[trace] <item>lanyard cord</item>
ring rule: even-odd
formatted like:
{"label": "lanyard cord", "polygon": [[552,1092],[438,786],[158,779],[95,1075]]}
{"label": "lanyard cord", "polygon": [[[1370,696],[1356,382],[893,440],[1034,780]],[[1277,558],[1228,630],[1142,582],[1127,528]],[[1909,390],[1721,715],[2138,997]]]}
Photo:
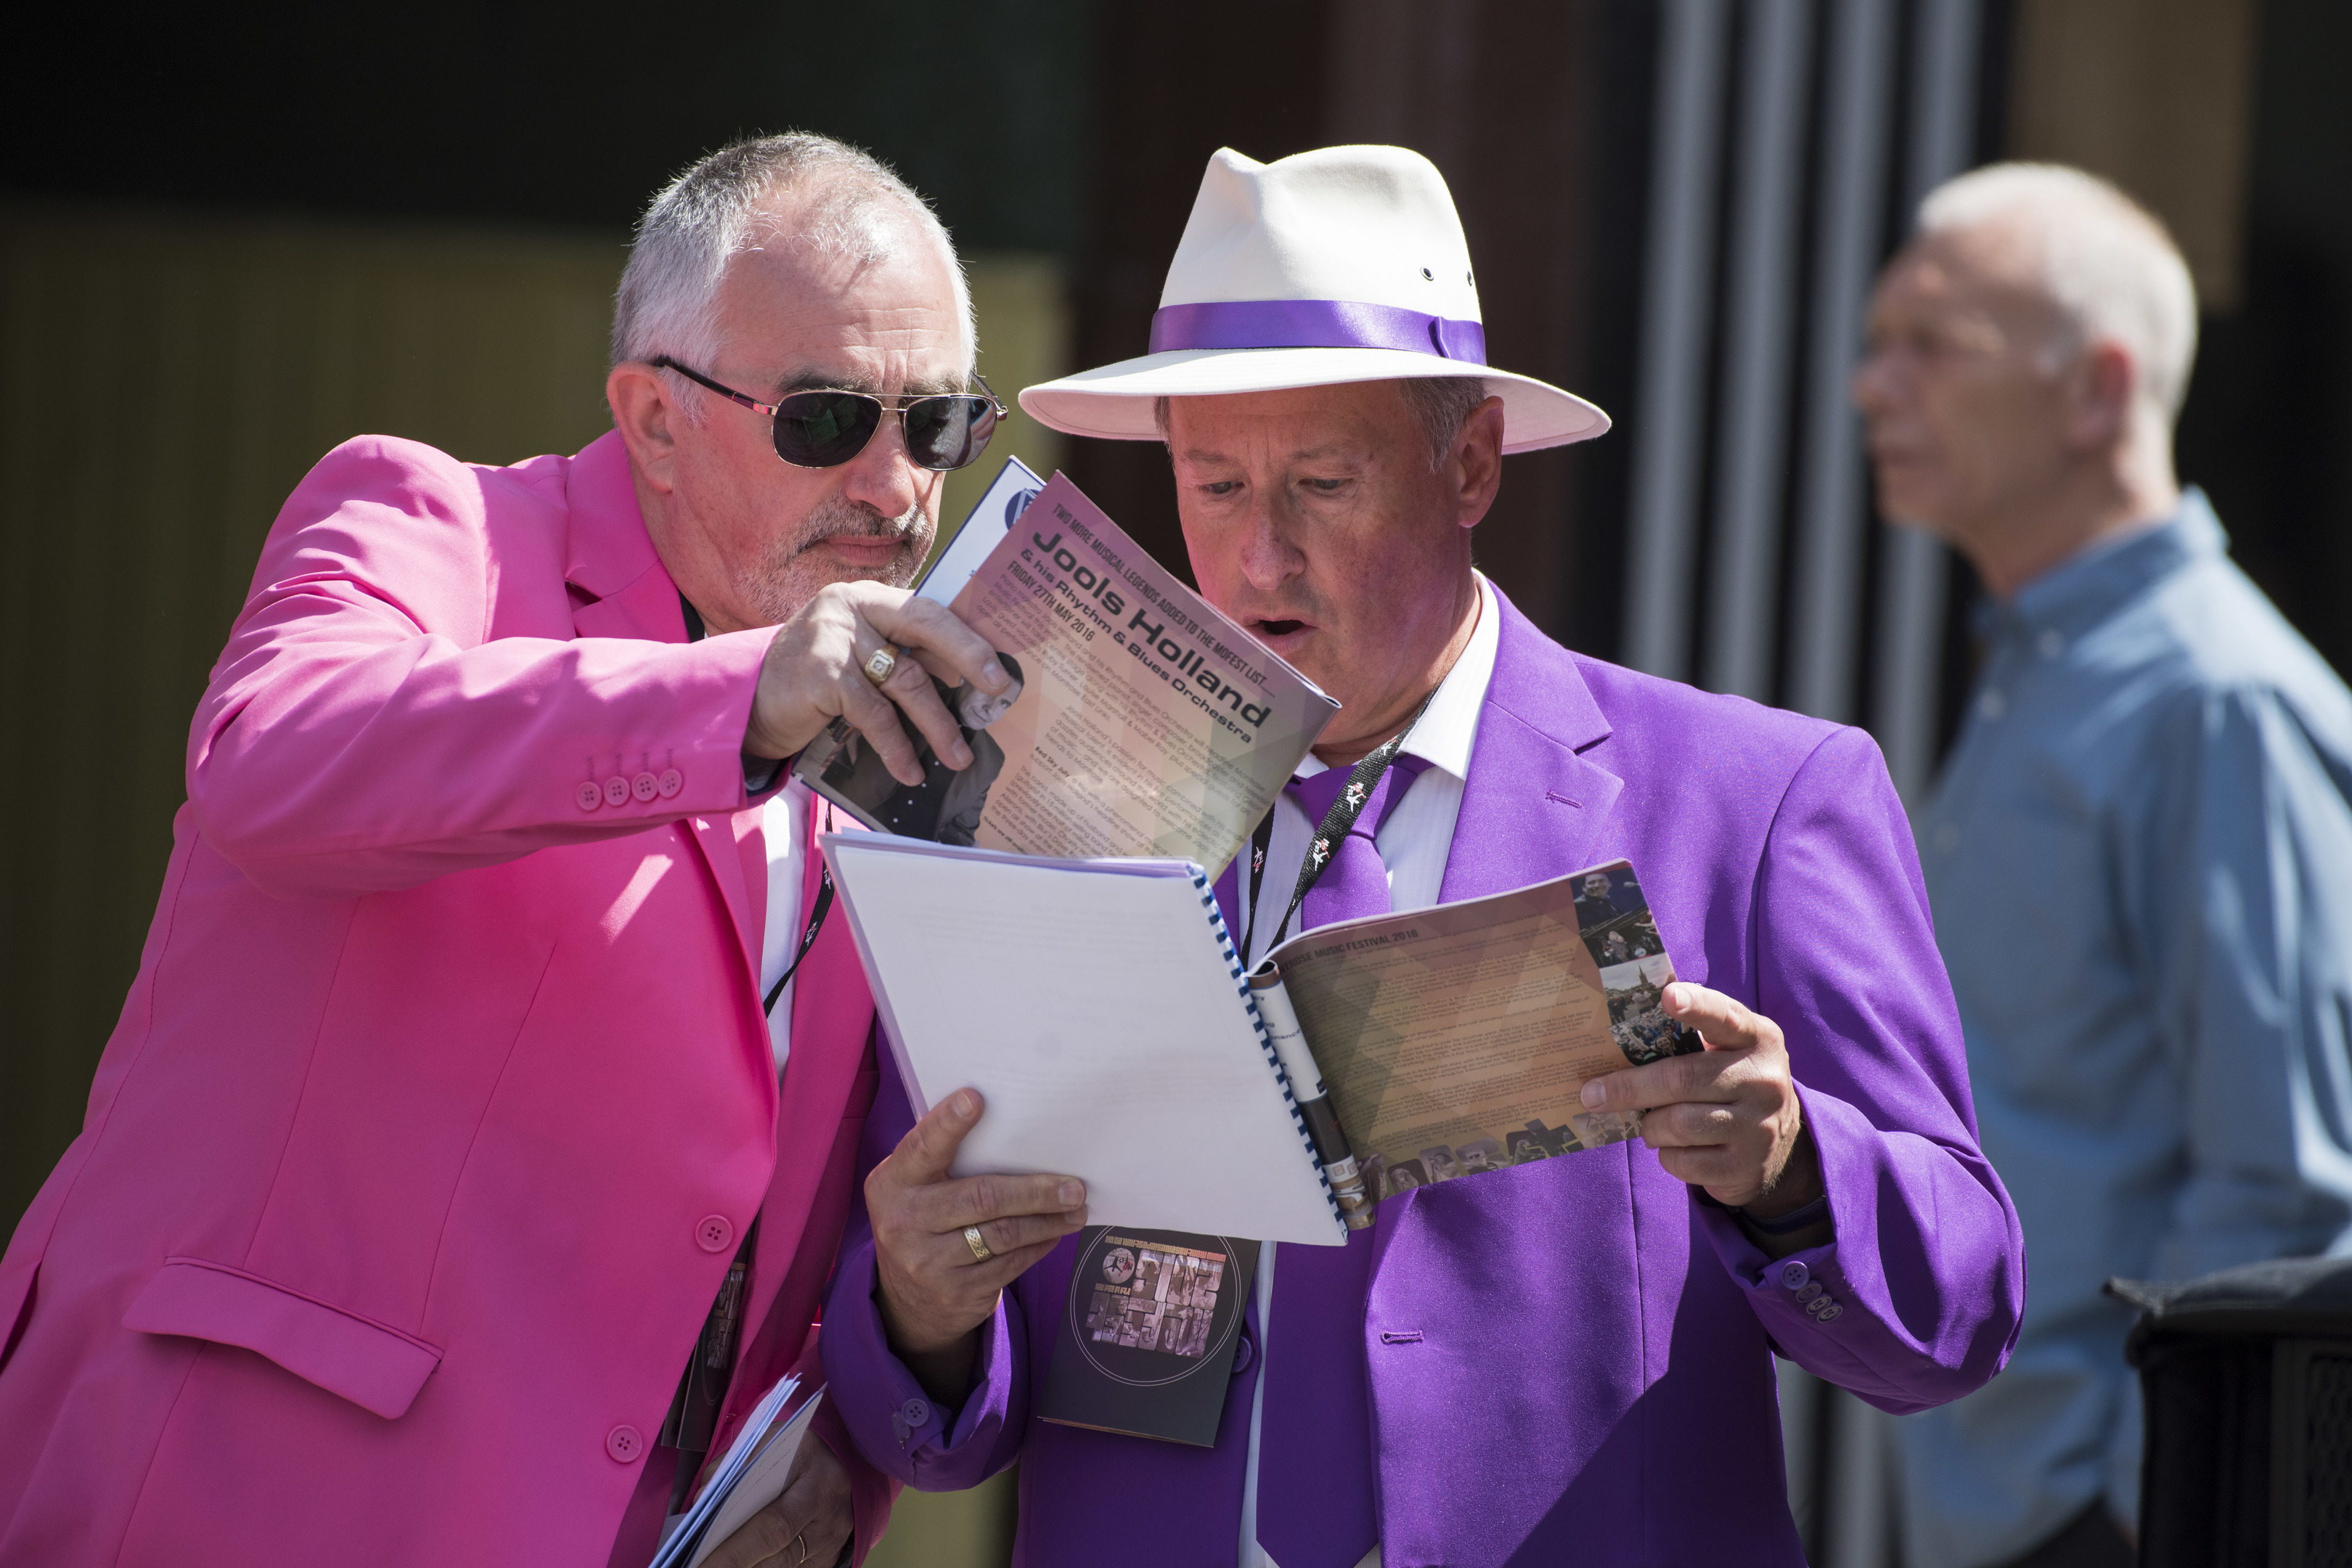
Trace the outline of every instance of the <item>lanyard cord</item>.
{"label": "lanyard cord", "polygon": [[[1286,939],[1291,921],[1331,860],[1333,850],[1352,828],[1377,785],[1434,697],[1433,688],[1398,734],[1355,763],[1349,779],[1315,830],[1286,910],[1268,948],[1279,945]],[[1249,912],[1243,949],[1245,961],[1254,957],[1255,929],[1265,861],[1271,844],[1274,811],[1270,808],[1253,832],[1249,885]]]}
{"label": "lanyard cord", "polygon": [[784,989],[808,954],[832,906],[835,896],[835,887],[828,866],[821,868],[821,879],[814,911],[803,935],[793,961],[764,997],[763,1011],[772,1016]]}
{"label": "lanyard cord", "polygon": [[[762,1011],[771,1016],[783,991],[809,952],[832,906],[835,892],[828,866],[821,868],[821,880],[814,909],[791,963],[765,995]],[[698,611],[681,593],[678,599],[688,643],[702,641],[706,634],[706,626]]]}

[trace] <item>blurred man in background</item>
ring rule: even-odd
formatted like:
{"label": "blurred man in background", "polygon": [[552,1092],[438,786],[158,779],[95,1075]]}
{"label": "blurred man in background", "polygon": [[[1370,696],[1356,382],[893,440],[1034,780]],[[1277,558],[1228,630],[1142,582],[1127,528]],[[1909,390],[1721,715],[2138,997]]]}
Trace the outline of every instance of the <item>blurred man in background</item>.
{"label": "blurred man in background", "polygon": [[2010,1368],[1984,1390],[1905,1424],[1910,1560],[1925,1568],[2128,1563],[2137,1509],[2141,1422],[2137,1384],[2121,1353],[2132,1312],[2100,1292],[2108,1276],[2184,1279],[2267,1257],[2323,1252],[2346,1244],[2352,1206],[2352,1087],[2345,1037],[2352,1009],[2352,695],[2228,557],[2226,537],[2204,495],[2176,485],[2170,443],[2195,351],[2196,307],[2187,266],[2159,223],[2108,184],[2069,168],[2011,163],[1954,179],[1923,203],[1917,235],[1887,268],[1872,307],[1870,352],[1855,378],[1885,515],[1939,535],[1969,559],[1987,590],[1984,660],[1959,740],[1916,826],[1938,933],[1960,1006],[1982,1139],[2023,1217],[2031,1273],[2024,1327]]}

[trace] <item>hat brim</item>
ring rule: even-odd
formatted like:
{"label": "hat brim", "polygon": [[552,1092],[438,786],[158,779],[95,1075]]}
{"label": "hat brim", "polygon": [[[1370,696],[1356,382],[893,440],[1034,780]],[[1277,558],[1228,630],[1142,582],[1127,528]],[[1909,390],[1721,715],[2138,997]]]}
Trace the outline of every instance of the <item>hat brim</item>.
{"label": "hat brim", "polygon": [[1160,440],[1152,405],[1157,397],[1223,395],[1381,380],[1452,376],[1482,378],[1505,406],[1505,454],[1570,444],[1602,435],[1612,423],[1601,408],[1572,394],[1530,377],[1433,355],[1388,349],[1318,348],[1171,350],[1118,363],[1028,387],[1017,396],[1022,408],[1043,424],[1067,434],[1113,439]]}

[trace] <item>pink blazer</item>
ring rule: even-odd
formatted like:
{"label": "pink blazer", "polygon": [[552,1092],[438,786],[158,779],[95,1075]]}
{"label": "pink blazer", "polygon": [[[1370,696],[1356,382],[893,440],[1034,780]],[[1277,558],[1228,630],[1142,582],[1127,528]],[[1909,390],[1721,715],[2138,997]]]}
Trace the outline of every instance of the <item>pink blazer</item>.
{"label": "pink blazer", "polygon": [[[850,1194],[853,1159],[876,1086],[871,1005],[845,924],[833,921],[803,968],[781,1090],[756,993],[766,866],[738,753],[768,633],[686,640],[677,592],[652,549],[616,435],[573,456],[477,468],[411,442],[363,437],[329,454],[287,502],[192,727],[185,805],[140,971],[96,1075],[85,1127],[22,1220],[0,1268],[0,1564],[604,1564],[706,1312],[747,1227],[760,1219],[746,1346],[720,1441],[751,1395],[803,1357]],[[888,1488],[859,1464],[860,1541],[878,1534]]]}

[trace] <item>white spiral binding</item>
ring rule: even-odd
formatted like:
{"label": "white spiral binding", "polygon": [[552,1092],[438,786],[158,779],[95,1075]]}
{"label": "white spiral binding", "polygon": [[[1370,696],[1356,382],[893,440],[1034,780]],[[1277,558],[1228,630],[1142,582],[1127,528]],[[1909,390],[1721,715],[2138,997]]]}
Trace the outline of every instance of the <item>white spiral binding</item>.
{"label": "white spiral binding", "polygon": [[1238,993],[1244,1005],[1264,1053],[1276,1076],[1303,1148],[1329,1204],[1334,1218],[1345,1226],[1345,1215],[1333,1190],[1269,1031],[1260,1013],[1245,974],[1241,959],[1205,874],[1195,868],[1192,876]]}

